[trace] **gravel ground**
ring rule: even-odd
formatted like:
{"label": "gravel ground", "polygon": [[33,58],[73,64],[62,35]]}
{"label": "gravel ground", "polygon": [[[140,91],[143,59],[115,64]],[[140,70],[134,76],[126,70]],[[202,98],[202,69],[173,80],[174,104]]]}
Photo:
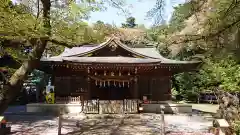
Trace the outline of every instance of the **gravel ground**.
{"label": "gravel ground", "polygon": [[[109,118],[108,119],[104,118],[94,118],[82,119],[85,117],[77,116],[65,116],[62,130],[62,134],[77,135],[81,134],[82,135],[152,135],[161,133],[161,128],[160,130],[161,125],[160,118],[161,118],[159,114],[140,114],[142,115],[135,114],[134,117],[124,118],[117,118],[113,119]],[[12,128],[13,135],[57,135],[57,127],[58,119],[52,116],[47,116],[13,115],[8,115],[7,118]],[[202,135],[200,133],[206,133],[208,129],[212,122],[209,120],[207,120],[200,116],[173,115],[165,115],[165,123],[167,135]],[[79,126],[75,126],[78,120]],[[186,134],[191,133],[193,134]]]}

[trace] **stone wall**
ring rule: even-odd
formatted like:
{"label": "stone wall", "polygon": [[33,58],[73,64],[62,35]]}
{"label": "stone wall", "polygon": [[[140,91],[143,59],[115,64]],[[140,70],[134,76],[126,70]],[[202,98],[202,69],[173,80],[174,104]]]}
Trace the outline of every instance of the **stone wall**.
{"label": "stone wall", "polygon": [[230,133],[228,134],[233,134],[234,131],[233,126],[234,122],[240,120],[240,116],[239,99],[238,97],[227,92],[222,91],[218,91],[217,96],[218,98],[219,108],[217,112],[217,118],[225,119],[229,123],[231,127],[228,132]]}

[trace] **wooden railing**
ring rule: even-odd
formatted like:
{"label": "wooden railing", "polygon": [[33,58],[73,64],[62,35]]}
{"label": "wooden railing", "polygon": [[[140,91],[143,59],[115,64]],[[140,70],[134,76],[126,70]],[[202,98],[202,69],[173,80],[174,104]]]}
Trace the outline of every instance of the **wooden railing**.
{"label": "wooden railing", "polygon": [[124,102],[124,112],[127,113],[137,113],[138,111],[139,100],[137,99],[125,99]]}
{"label": "wooden railing", "polygon": [[123,110],[124,103],[123,105],[123,100],[100,100],[100,104],[99,102],[100,106],[99,104],[100,110],[101,112],[100,113],[106,114],[110,114],[123,113],[124,109]]}
{"label": "wooden railing", "polygon": [[56,103],[71,104],[81,104],[82,98],[81,96],[75,97],[68,96],[66,97],[56,97]]}
{"label": "wooden railing", "polygon": [[84,107],[83,105],[84,111],[84,113],[94,114],[98,114],[99,112],[99,100],[97,99],[95,100],[85,100],[84,103]]}
{"label": "wooden railing", "polygon": [[82,100],[84,99],[80,96],[76,97],[67,96],[69,97],[56,97],[56,103],[63,104],[78,104],[82,106],[83,108],[83,112],[86,113],[96,114],[100,113],[107,114],[114,113],[112,114],[121,113],[137,113],[138,111],[138,106],[139,102],[138,99],[133,99],[115,100],[97,100],[99,99],[93,100]]}

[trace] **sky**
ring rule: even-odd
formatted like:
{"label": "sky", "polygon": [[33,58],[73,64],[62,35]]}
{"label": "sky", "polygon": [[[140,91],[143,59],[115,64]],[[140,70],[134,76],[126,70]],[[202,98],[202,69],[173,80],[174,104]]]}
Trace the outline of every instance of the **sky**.
{"label": "sky", "polygon": [[[146,15],[147,11],[148,11],[153,8],[156,2],[156,0],[141,0],[139,3],[139,0],[126,0],[129,8],[128,8],[132,16],[136,18],[136,23],[139,24],[144,24],[146,28],[147,27],[150,27],[154,22],[154,20],[152,19],[147,18]],[[118,25],[116,26],[121,26],[121,23],[124,23],[126,19],[126,16],[118,13],[122,13],[117,9],[112,7],[108,7],[106,11],[102,12],[95,12],[91,14],[91,18],[87,21],[90,23],[93,23],[99,20],[100,20],[106,23],[113,24]],[[166,4],[165,17],[167,21],[169,21],[171,17],[171,15],[173,11],[173,7],[181,3],[183,3],[186,1],[184,0],[166,0]]]}
{"label": "sky", "polygon": [[[154,20],[146,17],[146,13],[153,8],[156,3],[157,0],[125,0],[126,2],[126,7],[130,13],[130,15],[136,19],[136,24],[144,24],[148,29],[154,22]],[[96,22],[96,21],[100,20],[106,23],[113,24],[119,26],[126,21],[127,16],[124,16],[119,9],[117,9],[108,5],[106,5],[107,9],[106,11],[98,12],[100,11],[91,13],[89,20],[86,21],[90,23],[91,24]],[[165,10],[165,14],[164,16],[165,20],[169,21],[171,17],[173,11],[173,7],[185,2],[187,0],[165,0],[166,3],[164,4],[166,5]],[[11,1],[15,2],[18,0],[13,0]],[[21,0],[24,1],[26,0]]]}

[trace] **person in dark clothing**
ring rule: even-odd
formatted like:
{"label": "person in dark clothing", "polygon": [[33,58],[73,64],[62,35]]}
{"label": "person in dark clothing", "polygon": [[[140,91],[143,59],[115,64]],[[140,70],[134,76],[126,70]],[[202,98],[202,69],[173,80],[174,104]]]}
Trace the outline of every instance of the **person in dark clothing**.
{"label": "person in dark clothing", "polygon": [[46,98],[46,90],[43,90],[42,95],[42,102],[45,102],[46,100],[45,96]]}

